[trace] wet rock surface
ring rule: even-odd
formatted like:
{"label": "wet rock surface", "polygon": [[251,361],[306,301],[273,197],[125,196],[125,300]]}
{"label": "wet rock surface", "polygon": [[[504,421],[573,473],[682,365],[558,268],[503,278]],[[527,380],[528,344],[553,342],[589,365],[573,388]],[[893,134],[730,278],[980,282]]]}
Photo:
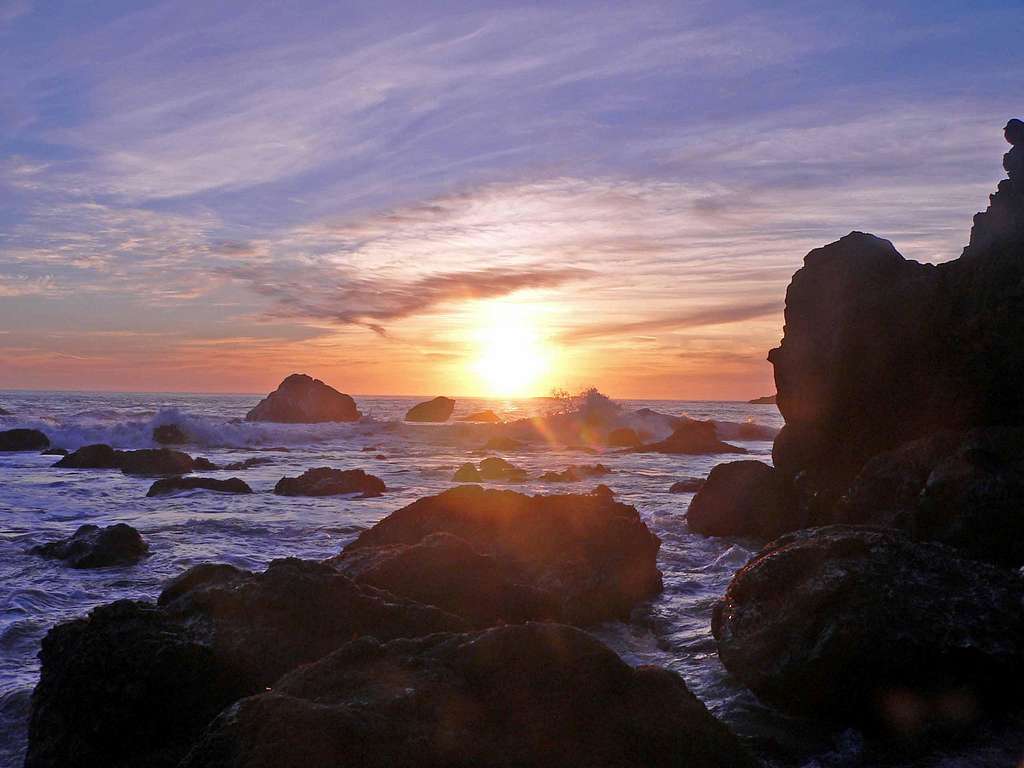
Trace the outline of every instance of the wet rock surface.
{"label": "wet rock surface", "polygon": [[247,494],[252,493],[252,489],[245,482],[238,478],[223,479],[199,477],[173,477],[159,480],[154,482],[147,493],[147,497],[152,497],[171,494],[184,491],[201,489],[225,493],[240,494]]}
{"label": "wet rock surface", "polygon": [[687,511],[687,520],[690,531],[713,536],[747,536],[768,539],[801,527],[796,504],[787,482],[774,468],[762,462],[750,460],[717,464],[697,492]]}
{"label": "wet rock surface", "polygon": [[133,564],[143,558],[148,551],[148,546],[137,530],[125,524],[117,524],[105,527],[88,524],[80,526],[69,538],[37,546],[32,549],[32,553],[45,557],[61,560],[71,568],[84,569]]}
{"label": "wet rock surface", "polygon": [[354,401],[349,395],[342,393],[319,380],[304,374],[292,374],[282,381],[278,388],[247,413],[246,420],[286,423],[356,422],[362,416]]}
{"label": "wet rock surface", "polygon": [[361,494],[361,498],[369,498],[382,495],[386,489],[385,483],[379,478],[360,469],[342,470],[326,467],[321,467],[308,470],[298,477],[284,477],[275,485],[274,493],[289,496],[324,496],[357,493]]}
{"label": "wet rock surface", "polygon": [[18,428],[0,432],[0,452],[40,451],[49,447],[50,441],[44,433],[38,430]]}
{"label": "wet rock surface", "polygon": [[600,643],[578,630],[552,623],[497,628],[474,634],[451,634],[382,643],[369,639],[354,642],[313,665],[294,671],[268,692],[244,700],[220,716],[185,761],[182,768],[235,768],[355,765],[367,767],[478,766],[482,768],[522,766],[674,766],[747,768],[756,765],[734,736],[715,720],[674,673],[650,667],[630,668]]}

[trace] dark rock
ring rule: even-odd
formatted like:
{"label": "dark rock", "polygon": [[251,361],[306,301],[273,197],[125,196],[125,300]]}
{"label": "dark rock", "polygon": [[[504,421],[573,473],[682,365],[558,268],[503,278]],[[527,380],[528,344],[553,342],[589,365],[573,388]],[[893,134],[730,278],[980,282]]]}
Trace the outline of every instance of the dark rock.
{"label": "dark rock", "polygon": [[[193,459],[193,471],[214,471],[222,468],[210,460],[204,457],[197,457]],[[229,465],[228,467],[224,467],[224,469],[233,469]]]}
{"label": "dark rock", "polygon": [[776,404],[777,395],[771,395],[769,396],[765,396],[753,399],[748,401],[748,404]]}
{"label": "dark rock", "polygon": [[1024,583],[1019,574],[960,557],[955,550],[934,543],[918,543],[891,529],[833,526],[791,533],[772,542],[735,575],[723,599],[715,606],[712,627],[722,662],[729,671],[764,700],[790,711],[915,735],[930,728],[961,727],[990,706],[1001,709],[1019,704],[1019,671],[1024,660]]}
{"label": "dark rock", "polygon": [[49,447],[50,442],[46,435],[39,430],[19,428],[4,431],[0,431],[0,452],[40,451]]}
{"label": "dark rock", "polygon": [[609,447],[622,447],[631,448],[639,446],[642,442],[635,429],[623,427],[611,430],[608,435],[606,442]]}
{"label": "dark rock", "polygon": [[450,418],[455,406],[455,400],[445,397],[437,397],[432,400],[415,405],[406,413],[405,420],[416,422],[445,422]]}
{"label": "dark rock", "polygon": [[193,468],[193,461],[189,455],[179,451],[165,448],[161,449],[148,449],[119,452],[119,468],[126,474],[149,475],[176,475],[191,472]]}
{"label": "dark rock", "polygon": [[246,420],[287,423],[349,422],[357,420],[362,416],[351,397],[336,390],[321,381],[304,374],[292,374],[282,381],[278,388],[246,414]]}
{"label": "dark rock", "polygon": [[157,605],[124,601],[95,609],[88,617],[58,625],[44,639],[40,656],[43,671],[33,697],[26,768],[58,766],[65,768],[173,768],[216,713],[235,700],[265,689],[284,673],[322,657],[353,639],[369,633],[382,640],[464,630],[465,623],[436,609],[401,600],[367,586],[361,586],[324,564],[291,559],[273,561],[264,573],[255,574],[225,565],[205,565],[192,568],[167,586]]}
{"label": "dark rock", "polygon": [[594,465],[573,465],[561,472],[549,471],[542,474],[539,479],[544,482],[578,482],[586,478],[603,476],[612,472],[609,468],[602,464],[596,464]]}
{"label": "dark rock", "polygon": [[68,450],[63,448],[51,448],[41,451],[40,455],[51,456],[65,456],[68,454]]}
{"label": "dark rock", "polygon": [[714,718],[674,672],[652,667],[631,668],[597,640],[578,630],[557,624],[532,624],[497,628],[473,634],[449,634],[383,644],[369,637],[352,643],[314,664],[289,674],[272,690],[244,700],[216,720],[181,768],[308,768],[312,766],[359,766],[363,768],[418,768],[436,766],[607,768],[687,766],[693,768],[753,768],[756,764],[736,737]]}
{"label": "dark rock", "polygon": [[221,479],[198,477],[172,477],[159,480],[153,483],[146,496],[151,497],[170,494],[181,491],[199,489],[238,494],[248,494],[253,492],[245,482],[238,478]]}
{"label": "dark rock", "polygon": [[[634,507],[619,504],[606,494],[533,496],[466,485],[417,501],[397,511],[363,533],[332,562],[341,569],[365,570],[367,560],[394,557],[388,548],[416,546],[433,534],[443,533],[459,539],[479,555],[494,558],[506,583],[530,588],[548,596],[541,603],[557,606],[559,620],[582,624],[627,617],[634,606],[660,592],[662,579],[655,562],[660,542],[645,526]],[[448,574],[435,573],[432,586],[425,571],[417,581],[438,595],[441,603]],[[500,615],[504,605],[489,593],[480,595],[478,610]],[[446,539],[446,547],[428,550],[440,557],[465,554]],[[402,594],[397,583],[390,581],[390,587]],[[472,582],[464,587],[473,590]]]}
{"label": "dark rock", "polygon": [[796,502],[786,480],[770,466],[760,461],[744,460],[718,464],[711,471],[707,479],[690,504],[687,514],[688,528],[694,532],[712,536],[750,536],[768,540],[802,526]]}
{"label": "dark rock", "polygon": [[482,479],[486,481],[513,482],[520,482],[525,480],[527,475],[526,471],[501,458],[495,457],[489,457],[482,460],[479,464],[479,472]]}
{"label": "dark rock", "polygon": [[148,547],[137,530],[128,525],[122,523],[101,528],[90,524],[80,526],[71,537],[61,540],[33,547],[32,552],[47,558],[60,559],[72,568],[83,569],[132,564],[142,558],[148,552]]}
{"label": "dark rock", "polygon": [[940,432],[875,457],[866,463],[833,515],[835,522],[878,525],[900,528],[918,539],[938,541],[955,547],[972,557],[1018,567],[1024,564],[1024,517],[1019,513],[1024,495],[1024,429],[1008,427],[988,427],[962,433]]}
{"label": "dark rock", "polygon": [[342,470],[325,467],[321,467],[308,470],[298,477],[284,477],[275,485],[274,494],[290,496],[324,496],[355,493],[360,493],[362,498],[370,498],[380,496],[386,489],[385,483],[380,479],[360,469]]}
{"label": "dark rock", "polygon": [[153,430],[152,435],[154,442],[167,445],[172,444],[183,444],[189,441],[186,434],[177,424],[164,424],[156,426]]}
{"label": "dark rock", "polygon": [[236,471],[250,469],[254,467],[268,465],[274,463],[274,459],[270,457],[252,457],[242,461],[229,463],[223,466],[223,470]]}
{"label": "dark rock", "polygon": [[491,410],[482,410],[460,418],[459,421],[485,423],[501,423],[502,419]]}
{"label": "dark rock", "polygon": [[0,416],[5,416],[12,415],[11,412],[1,407],[0,408]]}
{"label": "dark rock", "polygon": [[510,437],[500,436],[490,438],[483,446],[481,450],[486,451],[519,451],[525,448],[527,444],[524,442]]}
{"label": "dark rock", "polygon": [[697,493],[705,483],[705,479],[689,477],[673,483],[669,490],[670,493]]}
{"label": "dark rock", "polygon": [[123,452],[117,451],[108,445],[102,444],[94,444],[92,445],[84,446],[68,454],[56,463],[53,467],[81,469],[114,469],[120,467],[120,458]]}
{"label": "dark rock", "polygon": [[714,423],[692,420],[681,423],[669,437],[662,441],[655,443],[642,445],[634,449],[639,452],[652,452],[670,454],[689,454],[693,455],[704,454],[735,453],[741,454],[746,453],[746,449],[723,442],[718,439]]}
{"label": "dark rock", "polygon": [[467,462],[460,466],[455,473],[453,477],[453,482],[468,483],[478,483],[483,481],[479,471],[473,463]]}

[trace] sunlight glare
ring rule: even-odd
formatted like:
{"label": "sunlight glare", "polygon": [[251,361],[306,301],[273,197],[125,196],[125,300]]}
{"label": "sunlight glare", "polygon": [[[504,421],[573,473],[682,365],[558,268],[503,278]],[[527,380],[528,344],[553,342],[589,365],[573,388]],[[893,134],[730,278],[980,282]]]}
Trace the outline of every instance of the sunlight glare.
{"label": "sunlight glare", "polygon": [[481,308],[480,316],[475,336],[477,351],[472,368],[486,393],[494,397],[524,397],[540,394],[541,385],[550,369],[552,355],[537,326],[538,308],[501,302],[492,302]]}

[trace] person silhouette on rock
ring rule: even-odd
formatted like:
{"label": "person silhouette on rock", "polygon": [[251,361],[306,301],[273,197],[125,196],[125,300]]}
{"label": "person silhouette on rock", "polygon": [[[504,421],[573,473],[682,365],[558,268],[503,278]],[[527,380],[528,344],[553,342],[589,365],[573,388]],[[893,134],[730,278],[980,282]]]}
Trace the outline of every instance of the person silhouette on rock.
{"label": "person silhouette on rock", "polygon": [[1024,121],[1017,119],[1010,119],[1004,129],[1004,137],[1012,146],[1011,150],[1003,156],[1003,166],[1010,180],[1019,192],[1024,190]]}

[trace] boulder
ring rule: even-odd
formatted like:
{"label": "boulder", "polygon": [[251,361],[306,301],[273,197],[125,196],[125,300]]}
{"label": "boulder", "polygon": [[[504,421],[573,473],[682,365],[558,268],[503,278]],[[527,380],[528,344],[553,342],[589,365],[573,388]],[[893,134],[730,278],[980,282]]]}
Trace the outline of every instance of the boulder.
{"label": "boulder", "polygon": [[501,458],[495,457],[489,457],[482,460],[479,464],[479,473],[482,480],[488,481],[511,482],[520,482],[526,479],[526,471]]}
{"label": "boulder", "polygon": [[483,423],[501,423],[503,419],[491,410],[484,410],[472,413],[459,419],[461,421]]}
{"label": "boulder", "polygon": [[274,494],[289,496],[324,496],[356,493],[360,493],[362,498],[370,498],[382,495],[386,488],[385,483],[379,478],[360,469],[342,470],[326,467],[321,467],[308,470],[298,477],[284,477],[275,485]]}
{"label": "boulder", "polygon": [[1019,704],[1019,672],[1024,661],[1024,580],[1017,573],[963,558],[954,550],[939,544],[915,542],[893,529],[848,526],[832,526],[790,533],[769,544],[734,576],[723,599],[714,606],[712,628],[724,667],[765,701],[792,712],[914,735],[933,728],[960,728],[990,706],[998,710]]}
{"label": "boulder", "polygon": [[544,482],[578,482],[586,478],[602,476],[609,474],[611,470],[603,464],[596,464],[594,465],[572,465],[562,472],[549,471],[542,474],[539,479]]}
{"label": "boulder", "polygon": [[415,422],[446,422],[451,416],[457,401],[443,396],[413,406],[406,414],[405,420]]}
{"label": "boulder", "polygon": [[283,678],[274,689],[246,699],[222,713],[183,763],[182,768],[353,766],[364,768],[422,768],[430,766],[609,768],[686,766],[690,768],[754,768],[757,764],[737,738],[715,719],[675,673],[652,667],[631,668],[597,640],[576,629],[556,624],[530,624],[384,643],[367,637]]}
{"label": "boulder", "polygon": [[636,430],[626,427],[612,429],[608,434],[606,441],[608,447],[616,447],[631,448],[639,446],[642,442]]}
{"label": "boulder", "polygon": [[40,451],[49,447],[50,442],[47,436],[39,430],[20,428],[0,431],[0,452]]}
{"label": "boulder", "polygon": [[107,444],[92,444],[80,448],[66,455],[52,466],[62,468],[85,469],[112,469],[119,468],[120,458],[123,452],[117,451]]}
{"label": "boulder", "polygon": [[350,422],[359,420],[361,414],[350,396],[338,391],[321,381],[304,374],[292,374],[283,380],[279,387],[246,414],[246,421],[292,423]]}
{"label": "boulder", "polygon": [[694,455],[728,453],[747,453],[746,449],[723,442],[718,439],[715,426],[712,422],[691,420],[680,423],[669,437],[662,441],[638,446],[634,450],[638,452],[651,452],[669,454],[689,454]]}
{"label": "boulder", "polygon": [[687,514],[688,528],[694,532],[712,536],[746,536],[769,539],[802,526],[796,502],[786,480],[769,465],[754,459],[717,464],[711,471],[708,477],[691,502]]}
{"label": "boulder", "polygon": [[250,469],[254,467],[273,464],[274,460],[270,457],[265,457],[259,456],[250,458],[237,462],[232,462],[224,465],[222,469],[230,471],[236,471]]}
{"label": "boulder", "polygon": [[453,482],[468,483],[478,483],[484,481],[477,467],[472,462],[468,462],[461,465],[456,471],[453,477]]}
{"label": "boulder", "polygon": [[[193,459],[193,471],[215,471],[221,469],[221,467],[205,457],[197,457]],[[224,467],[224,469],[229,469],[232,467]]]}
{"label": "boulder", "polygon": [[83,469],[120,469],[127,474],[152,475],[177,475],[190,472],[194,467],[194,462],[188,454],[170,449],[146,449],[131,451],[116,450],[105,444],[93,444],[78,449],[62,458],[53,467]]}
{"label": "boulder", "polygon": [[71,537],[41,545],[32,548],[32,553],[48,558],[59,559],[72,568],[83,569],[132,564],[144,557],[148,551],[148,547],[137,530],[126,524],[120,523],[101,528],[91,524],[81,525]]}
{"label": "boulder", "polygon": [[682,480],[674,482],[669,489],[669,493],[695,493],[701,489],[706,479],[689,477]]}
{"label": "boulder", "polygon": [[[390,548],[415,546],[433,534],[444,533],[461,540],[477,554],[494,559],[505,582],[530,588],[545,596],[546,604],[557,606],[557,618],[577,625],[628,617],[633,607],[661,591],[661,575],[655,564],[660,542],[641,520],[635,508],[614,501],[609,494],[530,496],[510,491],[485,489],[475,485],[465,485],[419,500],[395,512],[364,532],[332,561],[336,567],[360,577],[368,561],[393,558]],[[435,602],[443,602],[449,570],[441,567],[432,577],[426,572],[416,582],[439,596]],[[480,609],[499,614],[502,608],[488,608],[495,602],[485,590],[479,596]],[[446,548],[429,550],[444,555],[458,552],[448,540]],[[397,582],[389,586],[405,596]]]}
{"label": "boulder", "polygon": [[155,443],[168,445],[171,444],[183,444],[187,442],[187,436],[180,426],[173,424],[163,424],[155,427],[152,432],[152,437]]}
{"label": "boulder", "polygon": [[147,497],[166,495],[182,491],[201,489],[227,493],[242,494],[252,493],[251,487],[239,478],[222,479],[199,477],[171,477],[159,480],[153,483],[148,492]]}
{"label": "boulder", "polygon": [[988,427],[961,433],[943,431],[876,456],[865,464],[833,514],[834,522],[891,526],[902,529],[917,539],[938,541],[955,547],[972,557],[1015,567],[1024,566],[1024,517],[1019,513],[1024,495],[1024,429],[1011,427]]}
{"label": "boulder", "polygon": [[324,564],[292,559],[272,561],[265,572],[256,574],[227,565],[203,565],[190,569],[166,587],[157,604],[123,601],[94,609],[88,617],[56,625],[44,638],[40,654],[41,675],[33,697],[26,768],[91,768],[99,765],[111,768],[171,768],[177,765],[212,718],[235,700],[265,689],[287,671],[320,658],[353,639],[369,634],[381,640],[465,630],[465,623],[434,608],[411,603],[353,581]]}

